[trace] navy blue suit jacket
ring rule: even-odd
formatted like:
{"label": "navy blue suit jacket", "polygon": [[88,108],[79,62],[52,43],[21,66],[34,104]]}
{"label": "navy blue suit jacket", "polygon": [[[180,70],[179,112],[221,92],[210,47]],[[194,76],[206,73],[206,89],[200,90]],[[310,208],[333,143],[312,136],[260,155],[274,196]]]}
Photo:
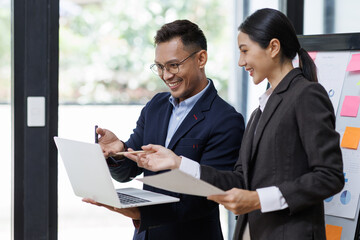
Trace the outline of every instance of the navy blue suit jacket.
{"label": "navy blue suit jacket", "polygon": [[[194,160],[203,165],[211,166],[223,170],[232,170],[237,159],[244,130],[244,121],[242,116],[231,106],[218,96],[217,91],[210,79],[210,86],[182,122],[167,147],[177,154]],[[140,208],[141,216],[140,232],[147,229],[147,239],[197,239],[223,239],[219,218],[219,210],[217,204],[202,197],[193,196],[171,192],[144,185],[144,189],[173,196],[180,198],[180,202],[150,206]],[[135,150],[139,150],[144,144],[158,144],[164,146],[169,122],[173,107],[169,101],[170,93],[159,93],[143,108],[136,127],[126,145]],[[114,179],[123,182],[128,181],[144,171],[144,176],[154,175],[158,173],[139,168],[133,161],[127,159],[118,167],[109,167]]]}

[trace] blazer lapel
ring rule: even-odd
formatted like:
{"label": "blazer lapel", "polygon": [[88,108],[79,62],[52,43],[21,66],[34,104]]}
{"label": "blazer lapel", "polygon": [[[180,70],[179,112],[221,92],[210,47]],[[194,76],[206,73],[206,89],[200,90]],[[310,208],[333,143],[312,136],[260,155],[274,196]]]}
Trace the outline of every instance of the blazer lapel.
{"label": "blazer lapel", "polygon": [[253,141],[251,159],[253,158],[254,154],[256,151],[258,144],[263,132],[266,125],[282,100],[282,98],[278,95],[273,93],[270,97],[266,106],[260,118],[256,129],[256,133],[254,135],[254,139]]}
{"label": "blazer lapel", "polygon": [[204,116],[201,110],[195,106],[194,107],[185,118],[173,136],[168,146],[169,149],[172,149],[174,146],[180,139],[183,136],[189,131],[198,123],[204,119]]}
{"label": "blazer lapel", "polygon": [[299,68],[295,68],[288,73],[275,89],[268,101],[259,121],[254,138],[252,149],[251,159],[253,158],[264,130],[268,122],[276,110],[278,106],[281,102],[282,100],[281,93],[285,92],[289,88],[291,83],[295,78],[298,75],[302,74],[301,70]]}
{"label": "blazer lapel", "polygon": [[174,134],[168,146],[169,149],[173,149],[174,145],[191,129],[198,123],[202,121],[205,117],[203,113],[204,111],[208,111],[211,107],[211,105],[214,99],[217,95],[217,92],[213,84],[212,80],[209,79],[210,83],[210,85],[203,95],[197,102],[194,106],[193,108],[185,118],[177,130]]}
{"label": "blazer lapel", "polygon": [[246,187],[247,189],[248,185],[248,175],[249,163],[251,159],[252,150],[252,146],[254,137],[254,133],[259,119],[257,119],[261,113],[261,112],[260,108],[256,108],[258,109],[254,110],[249,120],[248,125],[245,131],[242,143],[240,154],[240,159],[244,159],[242,161],[242,165],[244,176]]}

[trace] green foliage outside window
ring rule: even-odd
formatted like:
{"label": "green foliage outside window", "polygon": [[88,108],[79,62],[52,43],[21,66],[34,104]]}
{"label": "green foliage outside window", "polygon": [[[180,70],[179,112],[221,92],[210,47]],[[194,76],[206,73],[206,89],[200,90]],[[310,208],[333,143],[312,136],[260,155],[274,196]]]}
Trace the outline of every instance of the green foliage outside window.
{"label": "green foliage outside window", "polygon": [[209,60],[206,69],[207,75],[215,80],[217,88],[225,95],[229,76],[229,65],[231,54],[231,23],[229,19],[229,1],[209,0],[176,1],[160,0],[142,0],[132,1],[106,0],[95,4],[81,5],[75,14],[61,17],[60,26],[60,102],[93,103],[146,103],[157,91],[167,91],[166,87],[162,81],[150,71],[149,66],[154,62],[154,49],[153,38],[157,30],[165,23],[178,19],[188,19],[198,24],[204,31],[208,41]]}
{"label": "green foliage outside window", "polygon": [[[162,80],[152,73],[149,67],[154,62],[154,49],[153,38],[156,32],[163,24],[178,19],[188,19],[196,23],[203,29],[208,41],[208,52],[209,58],[205,69],[208,77],[212,78],[221,95],[226,98],[232,52],[231,44],[233,40],[231,33],[237,29],[231,29],[231,1],[213,0],[188,0],[180,1],[158,0],[91,0],[85,1],[74,0],[74,2],[64,0],[60,2],[59,63],[59,91],[60,103],[131,104],[142,104],[148,101],[156,92],[168,90]],[[10,8],[0,8],[0,70],[0,102],[10,102]],[[75,4],[79,1],[83,4]]]}
{"label": "green foliage outside window", "polygon": [[0,5],[0,63],[0,103],[10,103],[10,96],[11,80],[10,82],[11,74],[11,42],[10,37],[11,33],[10,16],[10,7],[5,5]]}

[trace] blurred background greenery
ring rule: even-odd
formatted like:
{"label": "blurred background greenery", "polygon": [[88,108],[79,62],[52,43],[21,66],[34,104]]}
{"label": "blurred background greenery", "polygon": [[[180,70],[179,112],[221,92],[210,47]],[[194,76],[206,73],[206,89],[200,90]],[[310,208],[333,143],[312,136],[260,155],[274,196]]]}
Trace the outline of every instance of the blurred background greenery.
{"label": "blurred background greenery", "polygon": [[60,103],[93,103],[102,104],[107,103],[112,104],[116,103],[125,104],[135,103],[144,104],[153,96],[155,92],[167,90],[162,81],[150,71],[149,67],[154,59],[154,49],[153,38],[156,32],[163,24],[178,19],[188,19],[198,24],[203,30],[208,39],[210,59],[207,70],[209,77],[214,78],[216,85],[222,93],[226,93],[226,86],[229,75],[228,67],[229,61],[226,57],[226,52],[216,51],[220,49],[219,43],[224,46],[223,42],[230,38],[230,28],[225,26],[231,26],[226,15],[227,11],[226,1],[212,0],[178,1],[156,0],[121,1],[115,0],[91,1],[84,4],[62,1],[60,15]]}
{"label": "blurred background greenery", "polygon": [[[208,40],[208,46],[209,58],[206,70],[208,77],[213,79],[221,95],[226,99],[227,91],[227,82],[230,74],[229,65],[231,53],[231,21],[229,17],[230,5],[228,1],[208,0],[175,1],[161,0],[144,0],[130,1],[108,0],[104,1],[88,0],[61,0],[60,5],[60,24],[59,99],[61,104],[145,104],[157,91],[168,91],[164,83],[150,71],[149,66],[154,60],[154,49],[153,38],[160,27],[164,24],[177,19],[188,19],[198,24],[203,30]],[[10,103],[10,70],[11,38],[9,25],[10,19],[10,12],[8,8],[0,8],[0,103]]]}
{"label": "blurred background greenery", "polygon": [[11,81],[10,82],[11,74],[11,38],[10,17],[10,9],[5,6],[5,3],[0,2],[0,103],[10,103]]}

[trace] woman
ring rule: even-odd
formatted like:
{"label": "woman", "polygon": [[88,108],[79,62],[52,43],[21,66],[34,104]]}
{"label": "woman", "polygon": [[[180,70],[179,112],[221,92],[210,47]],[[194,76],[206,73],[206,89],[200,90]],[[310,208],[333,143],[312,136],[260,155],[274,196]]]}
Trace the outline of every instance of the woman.
{"label": "woman", "polygon": [[[252,114],[245,131],[238,161],[233,171],[220,171],[208,166],[198,166],[188,158],[177,156],[169,150],[156,145],[147,145],[142,148],[155,153],[139,156],[130,153],[126,155],[136,161],[138,165],[153,171],[178,168],[185,170],[195,176],[199,174],[201,179],[227,191],[225,195],[210,196],[208,199],[218,202],[239,216],[237,222],[234,238],[241,239],[245,228],[248,222],[251,239],[289,239],[293,240],[318,239],[325,239],[325,230],[323,200],[337,193],[343,188],[344,182],[341,151],[339,147],[339,135],[335,130],[335,118],[332,105],[325,90],[317,81],[315,64],[305,50],[301,48],[293,27],[285,15],[274,9],[260,9],[250,16],[239,26],[238,43],[240,53],[239,66],[248,71],[255,84],[268,80],[271,86],[260,98],[260,105]],[[294,68],[291,61],[298,54],[301,68]]]}

